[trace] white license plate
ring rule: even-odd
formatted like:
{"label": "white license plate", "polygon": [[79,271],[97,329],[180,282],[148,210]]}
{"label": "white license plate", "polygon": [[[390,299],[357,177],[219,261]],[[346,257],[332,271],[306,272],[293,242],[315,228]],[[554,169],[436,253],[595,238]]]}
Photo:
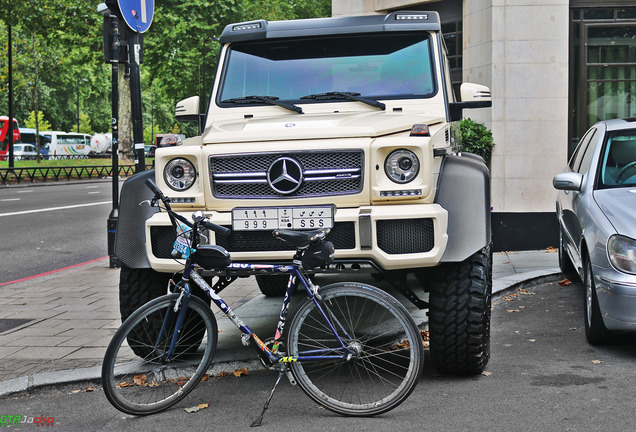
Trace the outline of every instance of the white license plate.
{"label": "white license plate", "polygon": [[232,212],[232,221],[233,230],[264,230],[287,229],[308,229],[333,228],[334,222],[334,207],[330,206],[309,206],[307,207],[299,207],[235,208]]}

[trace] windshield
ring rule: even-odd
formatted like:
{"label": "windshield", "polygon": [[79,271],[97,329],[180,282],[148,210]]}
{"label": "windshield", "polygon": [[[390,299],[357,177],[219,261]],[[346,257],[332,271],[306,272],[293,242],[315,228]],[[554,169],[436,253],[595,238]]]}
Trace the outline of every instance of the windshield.
{"label": "windshield", "polygon": [[[411,97],[430,97],[436,93],[429,35],[425,34],[385,34],[378,35],[359,35],[288,40],[283,39],[232,44],[228,52],[224,74],[217,102],[223,106],[234,105],[233,99],[254,96],[264,96],[299,102],[303,97],[332,92],[351,92],[365,97],[378,99],[394,96],[406,98]],[[302,99],[303,103],[330,100],[347,101],[351,99],[336,97]]]}
{"label": "windshield", "polygon": [[622,187],[629,186],[631,187],[636,185],[636,130],[626,130],[610,133],[608,137],[603,154],[600,179],[601,181],[600,187]]}

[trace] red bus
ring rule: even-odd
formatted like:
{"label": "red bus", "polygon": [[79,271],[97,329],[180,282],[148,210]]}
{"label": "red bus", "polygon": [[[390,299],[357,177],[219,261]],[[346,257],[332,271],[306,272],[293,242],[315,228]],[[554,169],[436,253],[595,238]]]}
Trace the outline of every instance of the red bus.
{"label": "red bus", "polygon": [[[7,136],[8,131],[9,127],[8,116],[0,116],[0,160],[6,160],[8,154],[9,148],[9,140]],[[18,122],[14,117],[13,122],[13,144],[20,139],[20,135],[18,127]]]}

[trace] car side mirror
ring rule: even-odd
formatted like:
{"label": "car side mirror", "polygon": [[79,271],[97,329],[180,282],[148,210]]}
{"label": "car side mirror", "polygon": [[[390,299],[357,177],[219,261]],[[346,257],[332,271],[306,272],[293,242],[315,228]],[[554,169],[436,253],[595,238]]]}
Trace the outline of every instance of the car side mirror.
{"label": "car side mirror", "polygon": [[485,86],[473,83],[462,83],[460,87],[460,92],[461,102],[454,102],[449,104],[449,109],[450,121],[458,121],[462,119],[462,110],[464,109],[487,108],[492,106],[492,98],[490,89]]}
{"label": "car side mirror", "polygon": [[192,97],[182,100],[176,104],[175,115],[178,121],[199,121],[199,96],[192,96]]}
{"label": "car side mirror", "polygon": [[202,127],[204,122],[204,118],[205,114],[200,114],[199,109],[199,96],[192,96],[192,97],[185,99],[181,101],[176,104],[175,114],[177,121],[181,121],[198,122],[198,127],[199,133],[202,133]]}
{"label": "car side mirror", "polygon": [[583,175],[575,172],[565,172],[556,175],[553,179],[553,185],[555,189],[560,190],[564,190],[579,191],[581,190]]}

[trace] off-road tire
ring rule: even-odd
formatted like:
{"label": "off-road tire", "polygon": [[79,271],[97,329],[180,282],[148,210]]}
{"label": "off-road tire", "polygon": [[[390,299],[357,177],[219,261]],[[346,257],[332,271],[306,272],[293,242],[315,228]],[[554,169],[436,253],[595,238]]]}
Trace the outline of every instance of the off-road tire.
{"label": "off-road tire", "polygon": [[[168,282],[174,275],[167,273],[159,273],[150,268],[134,269],[122,265],[120,273],[119,298],[120,300],[120,311],[122,323],[139,308],[150,301],[167,293]],[[210,298],[201,290],[198,287],[192,286],[192,294],[202,300],[206,305],[210,306]],[[200,322],[193,325],[196,326],[188,330],[198,333],[202,339],[204,335],[205,328],[204,323]],[[136,346],[132,349],[138,356],[143,357],[149,354],[142,348]],[[155,341],[150,340],[157,335],[149,333],[146,336],[150,345]],[[179,275],[175,275],[175,283],[180,279]],[[140,341],[144,338],[139,335],[137,335]]]}
{"label": "off-road tire", "polygon": [[441,373],[456,375],[478,374],[484,371],[490,356],[490,331],[492,280],[492,254],[490,246],[477,252],[463,262],[443,264],[430,274],[428,284],[430,291],[429,326],[430,347],[431,357],[435,367]]}
{"label": "off-road tire", "polygon": [[119,295],[120,312],[122,322],[126,320],[133,312],[146,303],[158,297],[167,293],[167,284],[171,275],[157,272],[150,268],[134,269],[126,266],[122,264],[120,272]]}
{"label": "off-road tire", "polygon": [[268,297],[281,297],[285,295],[289,278],[289,275],[285,274],[281,274],[279,275],[258,275],[255,277],[258,286],[262,294]]}

